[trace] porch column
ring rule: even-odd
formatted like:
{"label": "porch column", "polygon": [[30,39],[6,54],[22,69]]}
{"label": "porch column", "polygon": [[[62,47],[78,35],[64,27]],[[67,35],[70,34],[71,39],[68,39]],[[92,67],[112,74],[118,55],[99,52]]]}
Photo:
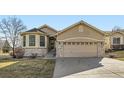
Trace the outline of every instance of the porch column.
{"label": "porch column", "polygon": [[47,41],[48,43],[47,37],[46,35],[45,38],[45,48],[49,47],[46,45],[48,44]]}
{"label": "porch column", "polygon": [[40,36],[39,35],[35,35],[35,45],[36,43],[35,47],[39,47],[40,45]]}
{"label": "porch column", "polygon": [[26,35],[26,47],[29,47],[29,35]]}

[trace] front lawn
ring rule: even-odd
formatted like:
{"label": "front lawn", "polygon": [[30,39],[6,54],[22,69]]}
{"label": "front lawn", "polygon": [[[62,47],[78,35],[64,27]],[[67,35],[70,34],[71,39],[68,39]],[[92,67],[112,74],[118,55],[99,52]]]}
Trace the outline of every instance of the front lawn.
{"label": "front lawn", "polygon": [[116,55],[114,59],[115,59],[119,60],[124,61],[124,50],[119,50],[117,51],[112,51],[111,53]]}
{"label": "front lawn", "polygon": [[112,53],[116,54],[118,56],[116,57],[123,58],[124,58],[124,50],[120,50],[118,51],[113,51]]}
{"label": "front lawn", "polygon": [[9,78],[52,78],[55,64],[55,60],[37,59],[39,58],[33,59],[26,58],[22,59],[18,59],[6,58],[2,58],[4,59],[0,59],[0,77]]}
{"label": "front lawn", "polygon": [[124,61],[124,58],[116,58],[117,60]]}

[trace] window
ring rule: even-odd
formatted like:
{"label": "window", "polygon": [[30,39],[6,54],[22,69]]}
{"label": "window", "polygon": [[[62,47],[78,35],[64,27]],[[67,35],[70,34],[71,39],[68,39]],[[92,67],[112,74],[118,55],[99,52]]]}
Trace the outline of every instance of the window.
{"label": "window", "polygon": [[94,42],[94,44],[97,44],[97,42]]}
{"label": "window", "polygon": [[26,36],[23,36],[23,47],[27,46],[26,45]]}
{"label": "window", "polygon": [[88,45],[88,42],[85,42],[85,45]]}
{"label": "window", "polygon": [[72,42],[72,45],[75,45],[75,42]]}
{"label": "window", "polygon": [[62,43],[65,45],[66,45],[66,42]]}
{"label": "window", "polygon": [[29,35],[29,46],[35,46],[35,35]]}
{"label": "window", "polygon": [[113,40],[113,44],[120,44],[120,38],[115,38],[114,36]]}
{"label": "window", "polygon": [[90,42],[89,44],[92,45],[94,43]]}
{"label": "window", "polygon": [[77,45],[81,44],[79,43],[81,42],[77,42]]}
{"label": "window", "polygon": [[68,45],[71,45],[71,42],[68,42]]}
{"label": "window", "polygon": [[84,45],[84,42],[81,42],[81,45]]}
{"label": "window", "polygon": [[45,46],[45,36],[40,36],[40,46],[43,47]]}

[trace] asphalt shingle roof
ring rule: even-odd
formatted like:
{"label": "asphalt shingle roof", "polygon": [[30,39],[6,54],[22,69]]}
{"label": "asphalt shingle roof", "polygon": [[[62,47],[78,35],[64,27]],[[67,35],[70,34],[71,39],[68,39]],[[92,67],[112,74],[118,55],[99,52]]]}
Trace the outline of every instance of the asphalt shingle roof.
{"label": "asphalt shingle roof", "polygon": [[25,32],[38,32],[39,31],[45,33],[43,30],[36,28],[32,28],[34,29],[31,29]]}

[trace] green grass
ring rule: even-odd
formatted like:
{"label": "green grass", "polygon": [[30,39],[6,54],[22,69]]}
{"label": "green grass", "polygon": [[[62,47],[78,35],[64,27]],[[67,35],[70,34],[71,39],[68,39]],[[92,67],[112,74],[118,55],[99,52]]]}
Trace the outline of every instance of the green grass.
{"label": "green grass", "polygon": [[39,58],[33,59],[27,59],[29,58],[21,59],[16,59],[6,58],[2,58],[4,59],[0,59],[0,77],[7,78],[51,78],[53,75],[54,68],[55,64],[55,60],[37,59]]}

